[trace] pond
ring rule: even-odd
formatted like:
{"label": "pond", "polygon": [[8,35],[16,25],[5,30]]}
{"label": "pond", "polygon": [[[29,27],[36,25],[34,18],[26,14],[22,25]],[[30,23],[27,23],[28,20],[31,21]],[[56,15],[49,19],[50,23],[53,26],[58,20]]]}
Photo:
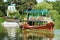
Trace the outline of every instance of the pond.
{"label": "pond", "polygon": [[[60,40],[60,30],[58,29],[54,30],[54,31],[50,33],[46,33],[40,32],[42,33],[34,32],[29,32],[23,31],[22,33],[18,34],[17,34],[15,38],[9,37],[6,35],[4,37],[0,37],[1,40]],[[23,32],[24,32],[24,33],[23,34]],[[0,34],[0,36],[1,36],[1,35]]]}

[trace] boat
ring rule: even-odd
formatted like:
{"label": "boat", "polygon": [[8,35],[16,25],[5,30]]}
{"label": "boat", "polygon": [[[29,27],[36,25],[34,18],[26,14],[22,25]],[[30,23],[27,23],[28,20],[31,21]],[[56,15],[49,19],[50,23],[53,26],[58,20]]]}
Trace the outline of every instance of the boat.
{"label": "boat", "polygon": [[51,17],[45,16],[49,14],[49,11],[47,10],[31,10],[29,11],[25,11],[26,14],[27,12],[27,17],[24,21],[24,23],[22,27],[24,29],[44,29],[48,30],[53,31],[54,25],[54,23]]}

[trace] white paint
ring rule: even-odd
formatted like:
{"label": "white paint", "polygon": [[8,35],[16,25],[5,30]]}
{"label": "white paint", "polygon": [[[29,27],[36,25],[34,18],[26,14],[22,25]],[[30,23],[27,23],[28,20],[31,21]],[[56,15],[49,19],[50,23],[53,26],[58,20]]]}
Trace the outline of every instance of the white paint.
{"label": "white paint", "polygon": [[8,11],[9,9],[12,13],[12,11],[16,11],[16,10],[15,6],[8,6]]}
{"label": "white paint", "polygon": [[7,12],[7,16],[9,16],[9,12],[14,13],[12,12],[16,12],[16,10],[15,5],[17,4],[12,4],[8,6]]}
{"label": "white paint", "polygon": [[8,32],[8,36],[13,37],[15,37],[16,33],[16,29],[19,28],[19,24],[15,22],[3,22],[2,25],[7,31]]}

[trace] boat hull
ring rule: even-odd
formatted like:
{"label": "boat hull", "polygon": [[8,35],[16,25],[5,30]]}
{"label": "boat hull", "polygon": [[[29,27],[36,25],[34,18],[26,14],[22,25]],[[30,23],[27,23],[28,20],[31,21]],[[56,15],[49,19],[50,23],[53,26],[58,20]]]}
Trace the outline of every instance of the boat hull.
{"label": "boat hull", "polygon": [[53,31],[54,25],[54,23],[52,22],[50,22],[45,25],[33,26],[34,25],[30,26],[29,24],[24,24],[23,27],[25,29],[47,29],[51,31]]}

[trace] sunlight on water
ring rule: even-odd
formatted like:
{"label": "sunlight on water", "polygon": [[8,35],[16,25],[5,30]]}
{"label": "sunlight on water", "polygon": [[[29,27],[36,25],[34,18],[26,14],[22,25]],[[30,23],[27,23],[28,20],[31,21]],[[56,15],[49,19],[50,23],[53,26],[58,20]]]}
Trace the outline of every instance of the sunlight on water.
{"label": "sunlight on water", "polygon": [[60,30],[54,30],[54,34],[56,35],[60,35]]}
{"label": "sunlight on water", "polygon": [[54,38],[51,40],[60,40],[60,30],[54,30]]}

